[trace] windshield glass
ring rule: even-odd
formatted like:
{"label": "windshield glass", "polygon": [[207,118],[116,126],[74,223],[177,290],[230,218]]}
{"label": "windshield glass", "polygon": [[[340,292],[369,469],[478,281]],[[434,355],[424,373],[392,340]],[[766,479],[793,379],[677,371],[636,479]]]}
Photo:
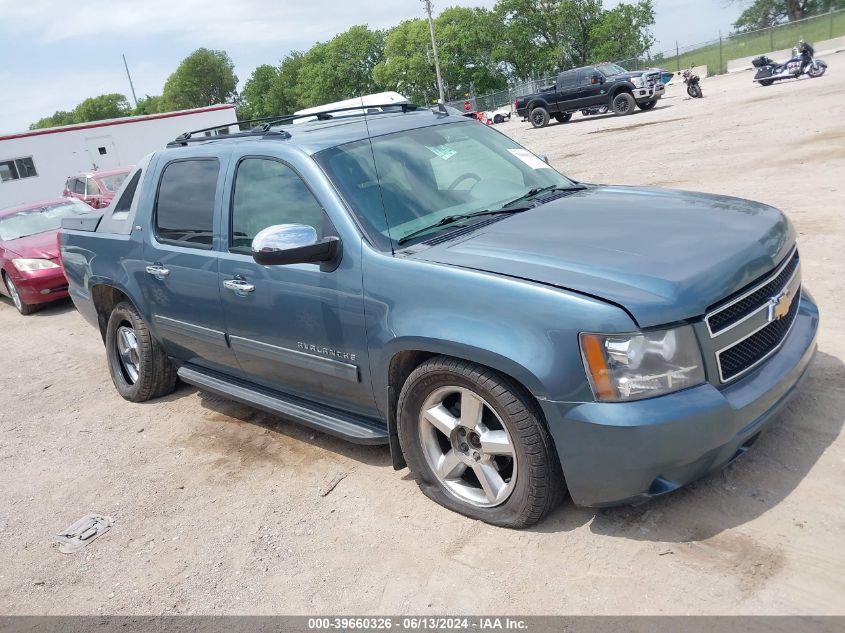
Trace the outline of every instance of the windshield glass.
{"label": "windshield glass", "polygon": [[608,77],[619,74],[628,72],[627,70],[616,64],[612,63],[608,63],[604,64],[601,64],[596,67],[602,74]]}
{"label": "windshield glass", "polygon": [[128,173],[123,173],[100,177],[99,179],[107,191],[114,193],[118,190],[128,175]]}
{"label": "windshield glass", "polygon": [[92,208],[81,202],[74,200],[69,200],[64,202],[52,203],[36,208],[0,216],[0,240],[11,240],[48,231],[57,230],[61,225],[62,218],[74,215],[80,215],[92,212]]}
{"label": "windshield glass", "polygon": [[[533,189],[545,187],[570,187],[573,183],[506,136],[476,122],[466,121],[408,130],[373,138],[372,147],[367,139],[346,144],[320,152],[315,157],[349,203],[372,242],[384,250],[395,248],[403,237],[428,226],[447,216],[499,209]],[[418,242],[432,237],[436,230],[420,236]],[[449,225],[438,230],[450,230]]]}

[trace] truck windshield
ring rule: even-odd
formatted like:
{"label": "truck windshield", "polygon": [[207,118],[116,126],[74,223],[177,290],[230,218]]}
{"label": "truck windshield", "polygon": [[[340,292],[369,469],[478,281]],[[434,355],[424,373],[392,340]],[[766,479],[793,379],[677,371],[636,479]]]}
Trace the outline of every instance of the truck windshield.
{"label": "truck windshield", "polygon": [[628,72],[627,70],[616,64],[612,63],[607,63],[596,66],[597,70],[607,77]]}
{"label": "truck windshield", "polygon": [[81,202],[73,200],[45,205],[35,208],[0,216],[0,240],[12,240],[60,228],[62,218],[74,215],[80,215],[92,212],[92,208]]}
{"label": "truck windshield", "polygon": [[[506,136],[476,122],[464,121],[408,130],[346,144],[320,152],[315,157],[350,205],[371,241],[382,250],[394,249],[403,238],[448,216],[498,209],[536,189],[552,187],[572,187],[573,183]],[[424,234],[419,240],[430,238],[434,232]],[[445,224],[440,230],[450,230]]]}

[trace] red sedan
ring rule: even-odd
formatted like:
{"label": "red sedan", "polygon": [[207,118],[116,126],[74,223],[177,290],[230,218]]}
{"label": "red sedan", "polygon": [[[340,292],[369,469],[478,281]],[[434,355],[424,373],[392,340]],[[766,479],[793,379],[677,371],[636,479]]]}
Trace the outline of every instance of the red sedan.
{"label": "red sedan", "polygon": [[78,200],[66,198],[47,202],[31,204],[0,210],[0,274],[2,278],[0,293],[9,297],[20,313],[25,315],[34,312],[41,304],[68,297],[67,283],[58,258],[57,232],[61,225],[62,218],[91,212],[91,207]]}
{"label": "red sedan", "polygon": [[87,172],[68,178],[62,196],[80,199],[94,208],[103,208],[109,205],[127,176],[133,168],[125,167],[106,171]]}

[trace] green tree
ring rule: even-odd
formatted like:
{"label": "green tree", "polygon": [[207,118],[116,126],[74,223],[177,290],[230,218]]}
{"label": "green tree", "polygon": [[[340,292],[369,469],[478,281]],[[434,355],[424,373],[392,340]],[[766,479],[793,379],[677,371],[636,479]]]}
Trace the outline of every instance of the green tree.
{"label": "green tree", "polygon": [[124,117],[131,114],[131,108],[126,97],[122,94],[112,93],[89,98],[80,103],[74,110],[74,118],[79,122],[85,122]]}
{"label": "green tree", "polygon": [[589,62],[606,61],[622,61],[639,57],[648,51],[655,42],[649,28],[654,24],[655,14],[652,0],[641,0],[631,4],[620,4],[605,13],[592,30],[593,45]]}
{"label": "green tree", "polygon": [[214,104],[229,102],[234,98],[238,79],[234,73],[234,64],[225,51],[200,48],[184,59],[173,74],[169,76],[165,83],[162,95],[167,110],[177,110],[209,106]]}
{"label": "green tree", "polygon": [[374,31],[363,25],[357,25],[338,35],[328,42],[315,44],[302,58],[297,85],[299,101],[306,107],[366,94],[376,92],[381,88],[373,76],[373,69],[381,60],[384,52],[385,36],[383,31]]}
{"label": "green tree", "polygon": [[495,52],[502,35],[503,25],[492,12],[482,8],[451,7],[446,9],[436,18],[435,23],[443,79],[447,93],[451,99],[460,98],[471,92],[483,93],[506,88],[507,80],[503,66],[496,57]]}
{"label": "green tree", "polygon": [[[734,27],[738,32],[743,32],[767,28],[773,25],[787,21],[793,21],[828,11],[845,8],[845,0],[753,0],[734,23]],[[740,1],[747,5],[747,0],[733,0]]]}
{"label": "green tree", "polygon": [[273,98],[272,92],[279,76],[279,69],[271,65],[264,64],[256,68],[244,85],[240,95],[241,101],[239,113],[242,120],[265,117],[279,113],[273,109]]}
{"label": "green tree", "polygon": [[388,32],[385,42],[383,60],[375,66],[373,73],[376,81],[387,90],[395,90],[417,103],[430,103],[436,100],[438,92],[428,24],[422,19],[403,21]]}
{"label": "green tree", "polygon": [[138,100],[137,106],[133,110],[133,115],[148,115],[160,113],[166,111],[164,100],[162,96],[154,96],[146,95]]}
{"label": "green tree", "polygon": [[57,111],[52,115],[41,119],[29,125],[30,130],[54,127],[76,123],[78,122],[75,118],[73,112],[63,111]]}

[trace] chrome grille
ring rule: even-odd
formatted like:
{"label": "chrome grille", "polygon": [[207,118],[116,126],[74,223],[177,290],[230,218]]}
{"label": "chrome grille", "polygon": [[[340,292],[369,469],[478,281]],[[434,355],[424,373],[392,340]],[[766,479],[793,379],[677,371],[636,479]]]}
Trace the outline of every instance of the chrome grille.
{"label": "chrome grille", "polygon": [[726,382],[746,372],[766,359],[778,349],[788,333],[796,317],[800,301],[800,292],[793,299],[788,312],[784,317],[774,321],[755,333],[717,355],[722,381]]}
{"label": "chrome grille", "polygon": [[[735,295],[722,302],[705,315],[705,322],[716,348],[715,356],[720,382],[725,383],[738,378],[763,362],[780,348],[797,316],[800,300],[800,261],[798,251],[794,248],[772,273]],[[785,308],[786,312],[781,315],[776,314],[779,308]],[[788,306],[784,306],[785,300],[790,300]]]}
{"label": "chrome grille", "polygon": [[792,278],[799,266],[799,255],[795,249],[770,280],[762,285],[744,293],[708,315],[707,322],[711,335],[720,333],[758,310],[783,289]]}

